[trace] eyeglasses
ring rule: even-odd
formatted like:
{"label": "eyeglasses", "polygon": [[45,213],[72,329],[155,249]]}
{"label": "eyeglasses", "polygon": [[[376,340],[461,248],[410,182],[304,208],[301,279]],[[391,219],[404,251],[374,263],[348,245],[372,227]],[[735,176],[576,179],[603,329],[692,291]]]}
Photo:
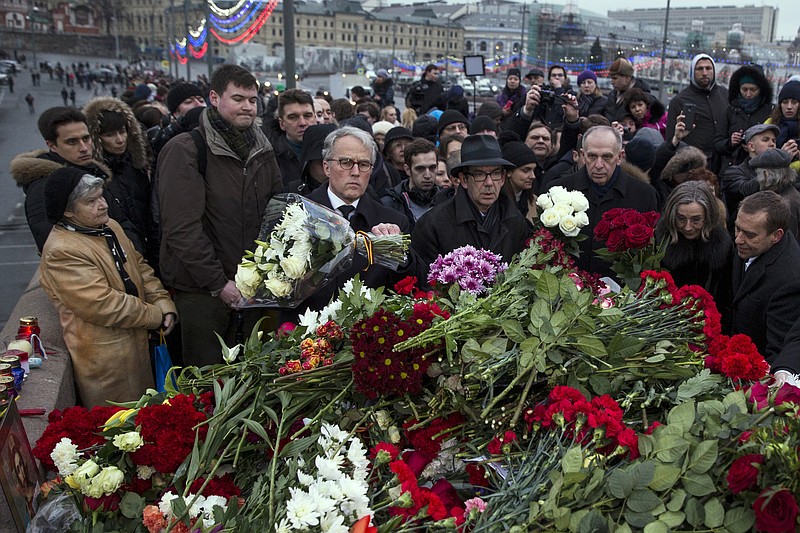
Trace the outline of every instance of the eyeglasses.
{"label": "eyeglasses", "polygon": [[476,183],[483,183],[487,178],[491,178],[492,181],[499,181],[503,179],[505,175],[504,169],[496,169],[489,172],[481,171],[468,172],[464,174]]}
{"label": "eyeglasses", "polygon": [[342,168],[346,170],[351,170],[356,164],[360,172],[366,172],[372,169],[373,165],[371,162],[362,160],[363,161],[357,161],[353,159],[349,158],[341,158],[337,159],[327,159],[328,162],[334,161],[338,163]]}
{"label": "eyeglasses", "polygon": [[689,222],[693,226],[697,227],[703,225],[705,221],[703,217],[692,217],[688,218],[681,215],[677,215],[675,219],[679,226],[685,226]]}

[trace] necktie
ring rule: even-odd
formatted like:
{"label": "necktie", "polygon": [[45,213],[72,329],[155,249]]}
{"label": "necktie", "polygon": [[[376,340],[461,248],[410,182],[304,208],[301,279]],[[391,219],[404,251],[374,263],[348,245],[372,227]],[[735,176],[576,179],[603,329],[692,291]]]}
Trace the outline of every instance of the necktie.
{"label": "necktie", "polygon": [[351,215],[355,209],[356,208],[351,205],[345,205],[347,204],[340,206],[338,209],[344,217],[345,218],[349,220]]}

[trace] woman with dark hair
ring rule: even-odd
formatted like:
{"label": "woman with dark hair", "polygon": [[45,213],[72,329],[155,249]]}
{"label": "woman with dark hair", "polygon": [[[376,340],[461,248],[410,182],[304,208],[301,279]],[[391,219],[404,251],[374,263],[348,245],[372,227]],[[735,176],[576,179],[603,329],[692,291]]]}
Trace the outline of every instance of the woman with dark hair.
{"label": "woman with dark hair", "polygon": [[510,68],[507,73],[506,85],[496,97],[496,101],[503,111],[503,118],[512,114],[523,105],[525,99],[526,91],[525,87],[521,83],[521,71],[517,68]]}
{"label": "woman with dark hair", "polygon": [[779,92],[778,103],[765,123],[778,125],[780,131],[776,137],[776,147],[785,151],[792,156],[791,168],[796,172],[800,173],[800,130],[798,117],[800,113],[800,81],[788,81]]}
{"label": "woman with dark hair", "polygon": [[726,112],[724,120],[718,129],[714,144],[715,151],[724,157],[724,161],[721,173],[731,165],[739,165],[746,159],[748,154],[742,143],[744,132],[754,125],[761,123],[768,119],[772,111],[773,89],[759,65],[744,65],[738,69],[731,75],[728,94],[729,106]]}
{"label": "woman with dark hair", "polygon": [[93,145],[93,155],[95,159],[102,161],[109,167],[113,177],[107,182],[106,187],[118,201],[124,213],[135,229],[137,238],[132,239],[136,248],[151,265],[156,265],[158,254],[158,239],[153,228],[150,205],[151,197],[151,187],[149,174],[151,167],[145,134],[129,106],[119,100],[101,96],[88,102],[84,108]]}
{"label": "woman with dark hair", "polygon": [[725,226],[725,219],[720,210],[718,201],[710,185],[704,181],[687,181],[676,186],[668,197],[655,230],[657,242],[668,241],[662,266],[671,272],[677,285],[693,284],[702,286],[714,297],[723,316],[727,316],[732,303],[731,274],[733,251],[733,242]]}
{"label": "woman with dark hair", "polygon": [[634,118],[638,130],[643,127],[658,130],[664,140],[666,134],[667,114],[664,105],[655,97],[637,88],[633,88],[625,92],[624,103],[624,109]]}
{"label": "woman with dark hair", "polygon": [[511,141],[502,146],[503,158],[514,164],[514,169],[508,171],[504,189],[514,200],[516,206],[523,216],[532,221],[537,218],[536,203],[536,195],[532,190],[535,179],[535,170],[537,166],[535,154],[526,144],[518,141]]}
{"label": "woman with dark hair", "polygon": [[124,402],[138,400],[145,391],[154,385],[148,343],[148,331],[162,327],[167,335],[177,320],[176,308],[165,289],[117,223],[108,217],[108,205],[103,196],[103,179],[92,176],[77,168],[65,167],[50,175],[45,185],[46,210],[48,219],[54,226],[42,251],[40,284],[59,313],[64,340],[70,354],[77,390],[83,406],[105,405],[107,401]]}
{"label": "woman with dark hair", "polygon": [[597,76],[592,70],[586,70],[578,76],[577,81],[579,88],[578,104],[579,106],[579,114],[582,118],[594,114],[603,115],[604,110],[607,102],[607,97],[603,95],[597,84]]}

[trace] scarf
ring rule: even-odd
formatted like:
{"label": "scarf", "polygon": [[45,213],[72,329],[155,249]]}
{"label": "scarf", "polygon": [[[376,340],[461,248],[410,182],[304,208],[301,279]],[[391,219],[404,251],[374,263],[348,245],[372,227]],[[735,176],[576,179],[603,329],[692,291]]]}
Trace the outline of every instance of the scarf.
{"label": "scarf", "polygon": [[207,110],[207,115],[210,124],[214,129],[222,137],[225,142],[243,162],[246,162],[249,156],[251,148],[255,141],[255,136],[251,128],[241,131],[235,128],[226,120],[220,115],[216,107],[211,106]]}
{"label": "scarf", "polygon": [[617,167],[611,177],[607,183],[603,185],[599,185],[590,179],[590,184],[591,188],[595,193],[599,199],[603,198],[613,187],[615,184],[619,175],[619,167]]}
{"label": "scarf", "polygon": [[763,98],[760,96],[748,99],[743,97],[742,95],[738,95],[737,102],[740,108],[747,114],[751,114],[758,110],[761,106]]}
{"label": "scarf", "polygon": [[116,236],[109,226],[105,225],[101,228],[87,228],[69,223],[62,220],[58,225],[66,230],[93,237],[104,237],[111,253],[116,268],[123,282],[126,293],[136,297],[139,296],[137,288],[124,268],[124,264],[127,260],[125,253]]}
{"label": "scarf", "polygon": [[420,206],[428,207],[432,205],[435,197],[439,190],[439,186],[435,186],[428,191],[422,191],[418,189],[410,189],[408,180],[403,182],[402,188],[404,193],[407,194],[410,201]]}
{"label": "scarf", "polygon": [[782,117],[778,125],[780,130],[780,131],[776,139],[776,147],[780,149],[789,139],[798,139],[798,118],[788,119]]}

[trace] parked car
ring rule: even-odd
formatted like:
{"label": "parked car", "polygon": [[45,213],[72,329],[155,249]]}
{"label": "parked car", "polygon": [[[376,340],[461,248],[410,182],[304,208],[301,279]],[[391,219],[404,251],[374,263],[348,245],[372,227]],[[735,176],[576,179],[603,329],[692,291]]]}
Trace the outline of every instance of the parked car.
{"label": "parked car", "polygon": [[497,86],[492,84],[491,80],[487,79],[482,79],[477,81],[476,88],[479,96],[492,96],[496,94],[499,90]]}
{"label": "parked car", "polygon": [[475,89],[475,87],[471,79],[466,78],[461,78],[463,79],[458,80],[458,84],[464,89],[465,96],[473,96]]}
{"label": "parked car", "polygon": [[0,70],[4,73],[8,73],[13,74],[18,73],[22,71],[22,67],[17,61],[4,59],[5,60],[0,60]]}

